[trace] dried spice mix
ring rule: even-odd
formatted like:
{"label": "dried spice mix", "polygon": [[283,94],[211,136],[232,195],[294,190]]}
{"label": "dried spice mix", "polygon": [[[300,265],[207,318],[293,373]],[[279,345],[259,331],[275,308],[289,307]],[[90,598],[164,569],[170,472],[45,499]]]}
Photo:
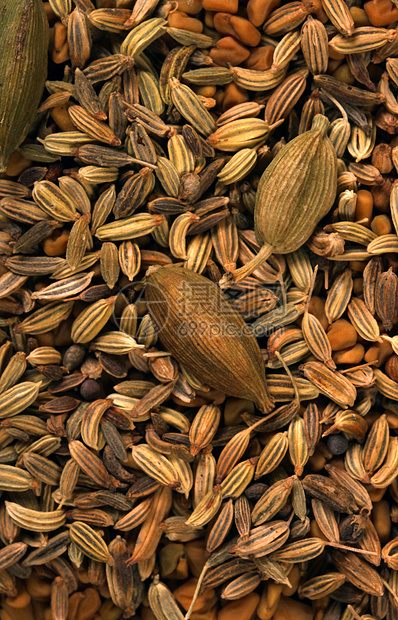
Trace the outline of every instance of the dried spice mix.
{"label": "dried spice mix", "polygon": [[0,0],[0,620],[231,620],[394,620],[398,615],[398,8],[396,0],[53,0]]}

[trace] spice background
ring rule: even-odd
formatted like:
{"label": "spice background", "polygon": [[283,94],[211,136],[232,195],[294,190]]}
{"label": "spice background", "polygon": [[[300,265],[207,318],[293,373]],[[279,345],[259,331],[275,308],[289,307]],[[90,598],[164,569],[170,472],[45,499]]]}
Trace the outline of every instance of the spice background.
{"label": "spice background", "polygon": [[398,617],[398,5],[395,0],[241,0],[0,0],[0,620],[231,620],[393,620]]}

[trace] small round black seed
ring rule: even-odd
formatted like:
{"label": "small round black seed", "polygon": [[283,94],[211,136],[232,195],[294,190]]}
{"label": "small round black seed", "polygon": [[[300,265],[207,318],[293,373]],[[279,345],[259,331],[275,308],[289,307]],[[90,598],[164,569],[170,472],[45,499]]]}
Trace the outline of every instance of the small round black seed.
{"label": "small round black seed", "polygon": [[80,389],[80,393],[83,399],[87,401],[93,401],[101,398],[102,394],[102,389],[100,385],[96,380],[88,378],[81,384]]}
{"label": "small round black seed", "polygon": [[328,436],[327,441],[327,447],[333,455],[340,455],[345,453],[348,448],[348,440],[344,436],[340,434],[335,434],[337,435],[332,435]]}

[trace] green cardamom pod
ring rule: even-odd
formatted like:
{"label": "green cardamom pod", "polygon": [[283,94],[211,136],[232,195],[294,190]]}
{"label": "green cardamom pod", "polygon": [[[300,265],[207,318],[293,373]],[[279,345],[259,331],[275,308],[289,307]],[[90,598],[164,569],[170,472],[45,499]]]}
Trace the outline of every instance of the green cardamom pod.
{"label": "green cardamom pod", "polygon": [[0,172],[6,168],[10,155],[24,140],[33,122],[43,92],[47,71],[48,29],[48,24],[42,0],[12,0],[1,2],[0,11]]}
{"label": "green cardamom pod", "polygon": [[222,287],[228,287],[231,279],[237,282],[247,277],[266,260],[272,253],[285,254],[295,251],[303,245],[311,235],[319,221],[328,213],[335,200],[337,185],[337,157],[333,146],[327,135],[329,120],[324,116],[319,114],[314,117],[311,129],[288,142],[278,153],[270,163],[262,175],[258,187],[254,214],[256,238],[262,247],[256,256],[244,266],[225,275],[220,283]]}
{"label": "green cardamom pod", "polygon": [[163,267],[149,273],[145,293],[149,313],[157,329],[159,338],[166,349],[202,383],[229,395],[254,401],[259,409],[266,413],[272,409],[273,403],[266,389],[264,364],[258,344],[250,329],[216,284],[203,276],[185,269],[176,267]]}

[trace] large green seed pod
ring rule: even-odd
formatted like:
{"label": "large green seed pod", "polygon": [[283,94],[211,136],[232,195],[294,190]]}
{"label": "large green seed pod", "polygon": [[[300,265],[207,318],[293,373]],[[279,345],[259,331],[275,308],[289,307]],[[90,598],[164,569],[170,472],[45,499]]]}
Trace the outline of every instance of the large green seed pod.
{"label": "large green seed pod", "polygon": [[157,328],[159,337],[166,349],[186,368],[202,382],[229,395],[253,400],[261,411],[266,412],[271,411],[273,403],[266,389],[264,364],[259,347],[249,328],[216,284],[199,274],[177,267],[164,267],[152,272],[148,278],[145,294],[149,313]]}
{"label": "large green seed pod", "polygon": [[311,235],[319,221],[326,215],[332,206],[336,196],[337,180],[337,159],[335,150],[327,135],[329,120],[324,115],[315,115],[310,130],[296,137],[285,145],[267,167],[260,180],[257,192],[254,217],[256,238],[262,247],[254,259],[239,269],[224,277],[222,284],[226,284],[232,276],[235,281],[239,281],[248,276],[273,253],[285,254],[295,251],[305,243]]}
{"label": "large green seed pod", "polygon": [[0,159],[0,172],[6,168],[10,155],[21,143],[25,138],[35,117],[37,109],[43,90],[47,72],[48,24],[42,0],[1,0],[0,5]]}

